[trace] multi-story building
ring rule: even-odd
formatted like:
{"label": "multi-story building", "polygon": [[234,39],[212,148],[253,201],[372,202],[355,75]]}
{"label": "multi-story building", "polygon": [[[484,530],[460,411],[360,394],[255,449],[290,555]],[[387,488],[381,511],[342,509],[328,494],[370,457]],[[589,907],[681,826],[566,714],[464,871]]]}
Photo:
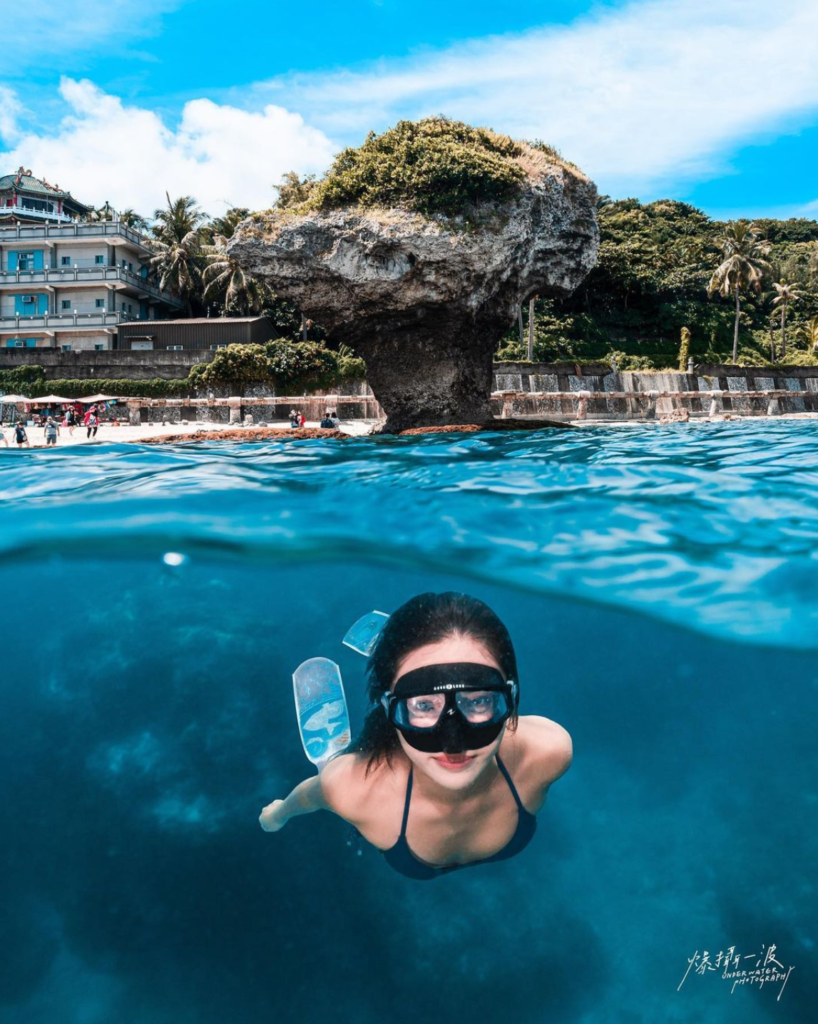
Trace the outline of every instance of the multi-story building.
{"label": "multi-story building", "polygon": [[118,325],[135,320],[163,319],[178,313],[185,304],[169,291],[161,289],[149,273],[148,261],[152,254],[145,236],[117,220],[88,221],[89,208],[72,198],[70,194],[35,177],[21,168],[17,173],[0,177],[0,346],[75,349],[114,349]]}

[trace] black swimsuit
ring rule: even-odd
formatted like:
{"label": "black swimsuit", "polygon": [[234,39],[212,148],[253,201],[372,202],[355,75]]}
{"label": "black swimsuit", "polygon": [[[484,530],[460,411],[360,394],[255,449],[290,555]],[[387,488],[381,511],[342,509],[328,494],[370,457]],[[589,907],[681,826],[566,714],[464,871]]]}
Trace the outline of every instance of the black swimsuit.
{"label": "black swimsuit", "polygon": [[518,822],[516,830],[510,841],[500,851],[489,857],[465,863],[438,867],[423,862],[414,855],[408,845],[406,838],[406,830],[411,796],[413,776],[411,767],[408,779],[402,825],[400,836],[395,845],[387,850],[381,851],[387,863],[399,873],[416,880],[428,880],[458,869],[508,859],[522,851],[532,839],[536,829],[536,816],[527,811],[521,801],[511,778],[498,753],[496,757],[498,766],[506,779],[518,808]]}

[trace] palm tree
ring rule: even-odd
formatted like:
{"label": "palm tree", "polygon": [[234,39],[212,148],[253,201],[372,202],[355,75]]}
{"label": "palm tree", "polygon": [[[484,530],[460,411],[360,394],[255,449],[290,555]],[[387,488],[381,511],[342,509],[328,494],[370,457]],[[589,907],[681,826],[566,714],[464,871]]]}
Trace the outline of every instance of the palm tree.
{"label": "palm tree", "polygon": [[119,213],[118,220],[126,226],[139,231],[143,231],[147,230],[148,224],[147,220],[131,208],[127,208]]}
{"label": "palm tree", "polygon": [[207,246],[202,249],[207,263],[202,276],[205,286],[203,298],[219,299],[223,304],[226,312],[230,311],[237,315],[246,315],[260,312],[267,296],[265,287],[256,279],[247,274],[235,259],[228,255],[226,249],[228,239],[222,235],[216,235],[213,245]]}
{"label": "palm tree", "polygon": [[214,238],[214,242],[217,236],[222,236],[228,240],[233,234],[238,223],[249,216],[250,212],[249,208],[234,208],[229,209],[222,217],[215,218],[207,225],[208,230],[212,231]]}
{"label": "palm tree", "polygon": [[198,232],[206,216],[200,209],[192,196],[182,196],[172,201],[166,191],[167,208],[155,210],[154,215],[155,224],[152,229],[155,238],[167,244],[177,243],[182,241],[190,232]]}
{"label": "palm tree", "polygon": [[773,305],[781,305],[781,347],[780,354],[783,359],[786,349],[786,343],[785,326],[787,306],[789,302],[798,301],[801,296],[782,280],[780,283],[774,282],[774,288],[777,294],[773,301]]}
{"label": "palm tree", "polygon": [[713,274],[707,289],[709,294],[717,292],[724,297],[734,295],[736,308],[732,360],[735,365],[737,360],[740,314],[740,296],[742,291],[759,289],[764,274],[769,268],[769,264],[765,258],[771,247],[769,241],[760,239],[753,225],[743,220],[727,223],[724,235],[719,242],[724,258]]}
{"label": "palm tree", "polygon": [[806,339],[808,352],[814,352],[818,346],[818,317],[813,317],[807,326],[801,328],[796,332],[796,336]]}
{"label": "palm tree", "polygon": [[197,230],[191,230],[180,240],[174,240],[167,242],[157,239],[152,242],[151,246],[155,254],[149,261],[149,266],[159,275],[159,288],[173,290],[187,302],[188,316],[192,315],[191,297],[201,285],[201,272],[200,263],[202,256],[200,236]]}

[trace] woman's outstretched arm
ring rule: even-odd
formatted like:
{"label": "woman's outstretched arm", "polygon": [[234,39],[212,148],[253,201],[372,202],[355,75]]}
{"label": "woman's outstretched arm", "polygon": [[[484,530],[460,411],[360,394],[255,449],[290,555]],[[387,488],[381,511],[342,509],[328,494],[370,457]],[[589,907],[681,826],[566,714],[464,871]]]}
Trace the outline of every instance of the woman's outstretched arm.
{"label": "woman's outstretched arm", "polygon": [[269,832],[274,832],[280,830],[290,818],[322,809],[329,809],[323,794],[320,776],[314,776],[298,784],[285,799],[276,799],[262,809],[259,819],[262,829]]}

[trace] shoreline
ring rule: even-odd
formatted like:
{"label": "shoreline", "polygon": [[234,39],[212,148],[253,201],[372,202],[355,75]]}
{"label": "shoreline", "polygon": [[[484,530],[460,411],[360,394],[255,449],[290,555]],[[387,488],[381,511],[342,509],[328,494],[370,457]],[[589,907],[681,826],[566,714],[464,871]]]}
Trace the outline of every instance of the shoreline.
{"label": "shoreline", "polygon": [[[116,427],[104,424],[99,429],[96,437],[86,438],[84,427],[76,427],[73,436],[63,427],[55,448],[118,443],[152,445],[189,443],[212,441],[251,443],[255,441],[323,439],[343,440],[350,437],[373,436],[372,429],[382,422],[374,420],[351,420],[343,423],[336,430],[322,429],[316,424],[294,429],[286,421],[261,427],[203,423],[175,424],[150,423],[138,426],[122,425]],[[511,421],[498,419],[496,424],[469,424],[412,428],[390,436],[421,436],[429,434],[458,433],[509,432],[543,429],[547,427],[581,430],[596,427],[617,427],[630,429],[643,426],[660,427],[698,423],[749,422],[772,422],[784,420],[817,420],[818,412],[748,416],[732,414],[711,417],[692,417],[688,420],[652,420],[608,419],[550,421],[534,420],[529,425],[522,418]],[[0,450],[41,450],[47,448],[42,427],[27,428],[31,449],[18,449],[14,441],[13,428],[7,425],[2,428],[7,441],[7,449],[0,443]]]}

